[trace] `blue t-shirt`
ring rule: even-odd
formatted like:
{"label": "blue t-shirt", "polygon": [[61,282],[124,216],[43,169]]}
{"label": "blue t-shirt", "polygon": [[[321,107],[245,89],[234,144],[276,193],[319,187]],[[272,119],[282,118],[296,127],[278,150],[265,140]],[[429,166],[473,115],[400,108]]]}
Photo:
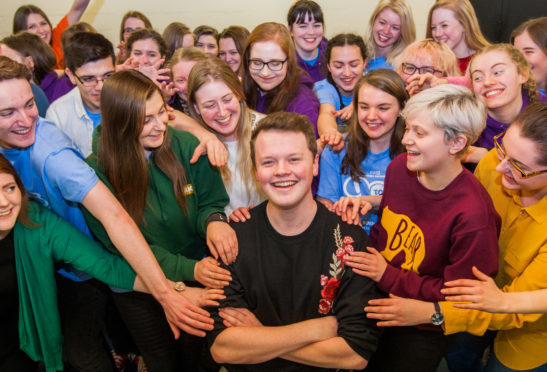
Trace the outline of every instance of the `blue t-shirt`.
{"label": "blue t-shirt", "polygon": [[318,53],[316,57],[310,60],[301,59],[310,66],[314,66],[317,61],[319,57],[319,52],[320,48],[318,46],[317,51],[318,49]]}
{"label": "blue t-shirt", "polygon": [[[341,109],[343,103],[344,107],[350,105],[353,99],[353,96],[347,96],[340,94],[337,90],[327,79],[324,79],[313,84],[315,85],[313,90],[318,99],[320,104],[327,103],[332,105],[337,111]],[[337,125],[343,124],[341,120],[337,117]]]}
{"label": "blue t-shirt", "polygon": [[[317,195],[333,202],[337,201],[344,196],[353,197],[369,195],[381,195],[383,192],[385,175],[387,167],[392,160],[389,155],[389,148],[382,152],[376,154],[369,151],[366,157],[361,164],[361,168],[364,172],[366,176],[361,177],[359,182],[353,181],[349,174],[342,174],[341,167],[342,161],[346,154],[347,144],[344,149],[337,153],[333,151],[330,147],[325,149],[322,153],[320,163],[320,180]],[[363,223],[363,227],[367,233],[377,220],[377,214],[370,212],[362,218]]]}
{"label": "blue t-shirt", "polygon": [[81,154],[71,147],[71,142],[65,134],[52,123],[39,117],[36,127],[35,141],[33,145],[24,149],[5,149],[0,147],[0,151],[13,165],[21,179],[29,195],[89,236],[91,235],[79,206],[87,194],[98,183],[98,178],[93,170],[85,162]]}
{"label": "blue t-shirt", "polygon": [[393,71],[393,66],[387,63],[385,56],[384,56],[369,60],[366,67],[364,71],[364,75],[370,71],[379,69],[383,68],[388,69],[392,69]]}
{"label": "blue t-shirt", "polygon": [[90,119],[92,120],[93,124],[93,128],[95,128],[100,124],[101,118],[101,113],[91,113],[85,105],[83,105],[86,112]]}

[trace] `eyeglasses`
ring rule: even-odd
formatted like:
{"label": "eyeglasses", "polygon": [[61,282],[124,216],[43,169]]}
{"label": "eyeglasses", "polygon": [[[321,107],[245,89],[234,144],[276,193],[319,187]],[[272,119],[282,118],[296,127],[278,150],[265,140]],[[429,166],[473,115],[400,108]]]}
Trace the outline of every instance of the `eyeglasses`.
{"label": "eyeglasses", "polygon": [[269,70],[276,72],[282,70],[284,63],[287,62],[288,58],[284,59],[286,60],[272,60],[267,62],[261,61],[263,60],[253,59],[249,60],[249,65],[250,69],[257,71],[261,71],[264,67],[265,66],[267,66]]}
{"label": "eyeglasses", "polygon": [[[540,174],[547,173],[547,170],[528,172],[523,171],[521,167],[515,163],[512,159],[506,159],[513,169],[518,172],[518,174],[521,178],[526,179]],[[506,154],[502,144],[498,140],[505,135],[505,131],[493,137],[493,141],[496,149],[499,160],[503,160],[506,158]]]}
{"label": "eyeglasses", "polygon": [[102,78],[94,76],[89,75],[83,76],[79,76],[74,73],[73,75],[78,79],[83,86],[90,87],[94,87],[99,81],[103,82],[103,83],[115,73],[115,71],[110,71],[103,75]]}
{"label": "eyeglasses", "polygon": [[429,73],[430,73],[438,77],[442,77],[445,75],[442,71],[434,69],[434,67],[430,66],[426,66],[418,67],[412,64],[406,63],[402,63],[402,72],[408,75],[413,75],[417,70],[420,74]]}

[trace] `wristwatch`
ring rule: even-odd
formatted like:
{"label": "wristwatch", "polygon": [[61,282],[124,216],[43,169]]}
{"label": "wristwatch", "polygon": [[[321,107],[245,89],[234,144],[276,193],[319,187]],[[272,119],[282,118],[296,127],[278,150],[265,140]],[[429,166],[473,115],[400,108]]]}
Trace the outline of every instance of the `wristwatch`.
{"label": "wristwatch", "polygon": [[438,302],[435,302],[434,305],[435,309],[435,313],[431,316],[431,323],[436,326],[438,326],[444,323],[444,315],[442,314],[440,306]]}
{"label": "wristwatch", "polygon": [[217,221],[228,223],[228,219],[227,218],[224,214],[219,212],[215,212],[208,216],[206,220],[206,226],[208,226],[208,224],[212,222]]}
{"label": "wristwatch", "polygon": [[180,282],[175,282],[174,287],[175,291],[180,292],[184,291],[186,288],[186,286],[184,282],[178,281]]}

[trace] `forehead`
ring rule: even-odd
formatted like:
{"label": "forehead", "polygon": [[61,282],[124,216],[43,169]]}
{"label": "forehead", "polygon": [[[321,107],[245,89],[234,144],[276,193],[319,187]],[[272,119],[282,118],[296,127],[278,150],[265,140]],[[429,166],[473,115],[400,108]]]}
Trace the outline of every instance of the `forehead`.
{"label": "forehead", "polygon": [[25,79],[12,79],[0,81],[0,110],[8,108],[14,108],[25,105],[29,99],[33,98],[33,94],[29,82]]}
{"label": "forehead", "polygon": [[532,168],[538,168],[541,166],[538,162],[539,152],[539,148],[536,142],[528,138],[521,136],[521,128],[517,125],[511,125],[506,132],[502,139],[502,140],[506,154],[512,159]]}
{"label": "forehead", "polygon": [[416,126],[423,128],[430,131],[436,129],[443,131],[435,125],[432,118],[430,113],[426,110],[414,110],[414,112],[411,112],[405,119],[407,126],[411,127]]}
{"label": "forehead", "polygon": [[435,22],[440,22],[446,20],[453,20],[457,19],[455,13],[451,10],[444,7],[439,7],[434,10],[432,14],[432,21]]}
{"label": "forehead", "polygon": [[425,66],[431,66],[436,67],[433,63],[433,58],[432,54],[428,53],[422,48],[416,48],[410,52],[404,58],[403,62],[408,64],[412,64],[418,67]]}
{"label": "forehead", "polygon": [[146,113],[146,115],[149,115],[157,112],[164,106],[164,102],[160,94],[156,91],[154,91],[154,92],[150,98],[146,101],[145,109]]}
{"label": "forehead", "polygon": [[23,63],[24,59],[23,55],[17,51],[11,48],[5,44],[0,43],[0,55],[6,56],[7,57],[20,63]]}
{"label": "forehead", "polygon": [[358,95],[358,101],[360,102],[382,104],[380,103],[385,103],[398,104],[397,99],[393,96],[387,93],[382,90],[368,84],[363,84],[359,90]]}
{"label": "forehead", "polygon": [[266,41],[258,41],[252,44],[250,50],[250,54],[251,58],[276,59],[285,59],[287,56],[278,43],[272,40]]}
{"label": "forehead", "polygon": [[219,41],[220,50],[221,49],[227,50],[232,49],[236,49],[235,43],[233,39],[231,37],[227,37],[225,38],[221,38]]}
{"label": "forehead", "polygon": [[200,36],[199,35],[198,42],[205,43],[211,43],[216,44],[216,40],[213,35],[208,34],[204,34]]}
{"label": "forehead", "polygon": [[381,19],[391,22],[391,23],[400,25],[401,21],[400,17],[394,10],[389,7],[385,7],[377,16],[375,21],[377,21]]}
{"label": "forehead", "polygon": [[186,76],[187,78],[189,74],[194,65],[198,62],[196,61],[181,61],[172,66],[172,72],[174,77],[181,77]]}
{"label": "forehead", "polygon": [[309,153],[311,158],[311,152],[308,147],[305,135],[301,132],[278,130],[264,130],[259,133],[255,141],[255,150],[256,158],[277,157],[284,157],[298,153]]}
{"label": "forehead", "polygon": [[47,22],[43,16],[37,13],[30,13],[27,17],[27,23],[38,23],[44,21],[46,21]]}
{"label": "forehead", "polygon": [[341,46],[336,46],[332,48],[331,53],[331,60],[342,59],[351,59],[349,60],[358,59],[362,59],[361,52],[357,45],[345,45]]}
{"label": "forehead", "polygon": [[488,69],[498,64],[503,63],[503,64],[516,66],[507,53],[503,51],[499,50],[493,50],[477,56],[473,58],[471,71],[478,69],[480,70],[484,69]]}
{"label": "forehead", "polygon": [[213,100],[219,97],[225,96],[227,94],[232,93],[232,91],[224,81],[220,80],[209,80],[203,84],[196,92],[196,96],[197,100],[201,101],[208,100]]}
{"label": "forehead", "polygon": [[135,28],[145,28],[145,24],[144,23],[141,19],[134,17],[130,17],[126,19],[124,23],[124,27]]}
{"label": "forehead", "polygon": [[159,52],[159,46],[155,40],[151,38],[146,38],[148,39],[143,39],[135,41],[132,45],[132,50],[136,50],[136,49],[144,51],[152,51]]}
{"label": "forehead", "polygon": [[88,62],[76,69],[75,71],[77,75],[85,76],[86,75],[102,75],[108,72],[111,72],[115,70],[115,68],[111,57],[106,57],[106,58],[94,61]]}

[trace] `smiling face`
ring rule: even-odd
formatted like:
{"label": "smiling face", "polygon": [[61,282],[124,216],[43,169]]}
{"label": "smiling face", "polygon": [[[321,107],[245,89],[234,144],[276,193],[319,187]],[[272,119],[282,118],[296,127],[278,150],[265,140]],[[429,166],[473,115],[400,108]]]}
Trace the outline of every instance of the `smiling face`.
{"label": "smiling face", "polygon": [[442,7],[434,10],[431,19],[431,30],[433,38],[437,41],[446,43],[454,52],[457,58],[462,58],[467,56],[469,50],[465,41],[465,31],[463,25],[457,20],[453,11]]}
{"label": "smiling face", "polygon": [[160,47],[154,39],[148,38],[150,39],[143,39],[133,42],[130,57],[133,57],[133,61],[138,65],[151,66],[153,65],[163,57],[160,52]]}
{"label": "smiling face", "polygon": [[140,29],[144,29],[146,26],[144,22],[140,19],[135,17],[130,17],[125,20],[123,28],[123,41],[126,41],[132,32],[133,32]]}
{"label": "smiling face", "polygon": [[517,170],[512,166],[508,160],[512,160],[524,171],[528,173],[547,169],[545,165],[540,164],[538,160],[539,148],[538,144],[531,139],[521,136],[521,130],[519,126],[515,125],[511,125],[505,134],[502,139],[502,145],[505,152],[505,158],[501,159],[498,154],[500,162],[496,168],[497,171],[502,174],[502,184],[506,189],[513,190],[520,190],[522,196],[533,195],[545,195],[547,192],[547,173],[536,175],[529,178],[522,178]]}
{"label": "smiling face", "polygon": [[531,68],[531,72],[538,88],[543,89],[547,88],[547,55],[532,39],[527,31],[526,31],[515,37],[514,42],[514,46],[521,51],[529,63]]}
{"label": "smiling face", "polygon": [[218,55],[219,48],[216,40],[214,36],[212,35],[201,35],[196,42],[195,46],[199,49],[203,51],[206,55],[210,56],[215,57]]}
{"label": "smiling face", "polygon": [[5,238],[13,228],[15,224],[21,208],[22,196],[21,192],[16,183],[13,175],[6,173],[0,173],[0,240]]}
{"label": "smiling face", "polygon": [[444,170],[448,169],[454,158],[451,154],[451,145],[445,141],[444,131],[440,128],[434,125],[429,113],[426,111],[417,111],[406,119],[406,129],[401,143],[406,147],[407,153],[407,168],[411,171],[421,172],[427,175],[442,174]]}
{"label": "smiling face", "polygon": [[234,40],[230,37],[229,37],[219,39],[219,55],[220,59],[226,62],[230,66],[231,70],[237,73],[241,63],[241,56],[238,51],[235,44]]}
{"label": "smiling face", "polygon": [[179,90],[178,93],[179,96],[186,101],[188,101],[188,78],[192,68],[197,62],[195,61],[181,61],[172,66],[171,70],[175,87]]}
{"label": "smiling face", "polygon": [[[287,61],[287,56],[279,44],[271,40],[252,43],[250,50],[250,60],[257,60],[263,62],[278,61]],[[285,62],[280,71],[273,71],[266,65],[260,70],[254,70],[253,68],[249,68],[250,74],[252,78],[263,91],[269,91],[280,85],[284,80],[287,74],[287,63]]]}
{"label": "smiling face", "polygon": [[332,47],[330,60],[327,66],[329,71],[336,86],[341,92],[343,94],[347,96],[352,96],[355,86],[362,75],[365,67],[365,61],[361,55],[359,47],[355,45],[344,45],[346,46]]}
{"label": "smiling face", "polygon": [[158,92],[154,92],[151,98],[146,101],[145,118],[143,129],[139,137],[139,141],[145,151],[150,151],[156,149],[162,145],[164,141],[166,128],[167,128],[168,114],[162,97]]}
{"label": "smiling face", "polygon": [[389,7],[387,7],[379,13],[374,22],[372,30],[376,51],[376,56],[384,56],[389,53],[399,38],[401,33],[401,19],[399,15]]}
{"label": "smiling face", "polygon": [[200,115],[207,126],[217,133],[222,136],[224,141],[228,142],[237,140],[236,130],[241,114],[241,108],[240,103],[237,97],[227,85],[223,81],[215,80],[204,84],[195,92],[195,106],[196,112]]}
{"label": "smiling face", "polygon": [[397,99],[393,96],[379,89],[368,84],[363,84],[359,90],[358,95],[358,108],[357,113],[360,126],[370,139],[371,151],[378,153],[388,148],[400,110]]}
{"label": "smiling face", "polygon": [[[116,71],[111,57],[106,57],[106,58],[90,62],[89,62],[78,68],[74,72],[76,76],[68,69],[66,71],[68,76],[72,83],[78,87],[83,102],[88,110],[94,113],[100,113],[100,103],[101,93],[105,77],[111,75]],[[99,79],[96,84],[89,86],[83,84],[82,81],[84,81],[90,77],[94,77]]]}
{"label": "smiling face", "polygon": [[35,104],[33,94],[29,82],[24,79],[11,79],[9,80],[0,81],[0,146],[5,149],[18,148],[26,148],[32,145],[35,140],[35,129],[38,118],[38,110]]}
{"label": "smiling face", "polygon": [[523,84],[527,81],[528,77],[518,72],[516,65],[506,52],[499,50],[493,50],[477,56],[473,60],[470,66],[470,70],[473,88],[475,94],[486,106],[489,113],[504,110],[513,106],[517,106],[517,114],[522,105],[521,90]]}
{"label": "smiling face", "polygon": [[51,27],[43,16],[37,13],[30,13],[27,18],[27,31],[37,35],[41,38],[47,43],[49,44],[51,40],[52,31]]}
{"label": "smiling face", "polygon": [[269,204],[274,208],[284,210],[296,209],[308,203],[314,203],[311,188],[312,178],[318,174],[318,157],[313,157],[312,153],[308,148],[305,135],[299,132],[272,130],[267,130],[259,133],[255,143],[255,159],[257,180],[269,200]]}
{"label": "smiling face", "polygon": [[293,39],[297,53],[301,56],[305,56],[311,53],[316,53],[324,34],[323,24],[317,21],[308,13],[306,15],[303,23],[295,23],[289,27],[290,33]]}

